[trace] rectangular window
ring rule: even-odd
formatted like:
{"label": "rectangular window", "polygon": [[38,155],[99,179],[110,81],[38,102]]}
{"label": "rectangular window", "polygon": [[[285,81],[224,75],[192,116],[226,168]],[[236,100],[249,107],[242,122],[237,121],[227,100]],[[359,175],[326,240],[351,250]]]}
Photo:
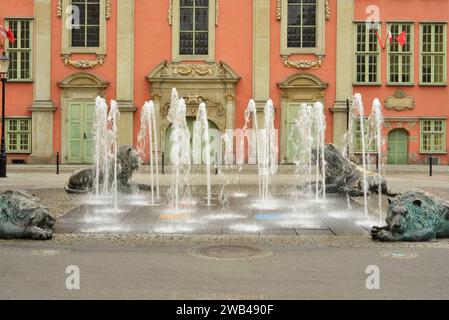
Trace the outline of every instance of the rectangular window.
{"label": "rectangular window", "polygon": [[436,120],[426,119],[420,121],[421,137],[421,144],[420,151],[423,153],[446,153],[446,138],[445,134],[446,130],[446,120]]}
{"label": "rectangular window", "polygon": [[356,77],[355,82],[358,84],[379,84],[380,55],[378,39],[374,28],[368,28],[366,23],[356,23]]}
{"label": "rectangular window", "polygon": [[179,55],[208,55],[209,47],[209,0],[180,0],[180,24],[179,47]]}
{"label": "rectangular window", "polygon": [[31,153],[31,119],[6,119],[6,146],[7,152],[12,153]]}
{"label": "rectangular window", "polygon": [[404,46],[401,46],[398,42],[394,41],[388,48],[388,76],[387,74],[388,83],[397,85],[406,84],[413,84],[413,24],[408,24],[394,23],[389,26],[392,34],[395,39],[401,32],[406,32],[406,42]]}
{"label": "rectangular window", "polygon": [[7,19],[5,24],[9,28],[16,38],[16,43],[7,43],[7,52],[10,59],[9,79],[19,81],[28,81],[32,80],[32,20],[28,19]]}
{"label": "rectangular window", "polygon": [[420,25],[421,37],[421,41],[420,50],[421,54],[420,61],[420,79],[422,85],[442,85],[446,84],[446,24],[441,23],[433,24],[429,24],[425,23]]}
{"label": "rectangular window", "polygon": [[288,0],[288,11],[287,34],[287,48],[315,48],[317,43],[317,5],[316,0]]}
{"label": "rectangular window", "polygon": [[[73,15],[71,37],[71,47],[100,47],[100,0],[72,0],[73,11]],[[79,13],[79,22],[76,18],[77,13]]]}
{"label": "rectangular window", "polygon": [[[357,119],[354,121],[353,138],[353,152],[357,153],[361,153],[363,151],[362,144],[362,137],[360,121],[361,120]],[[377,145],[376,141],[369,141],[368,137],[369,135],[369,124],[367,119],[364,119],[364,127],[365,147],[365,151],[368,152],[377,152]]]}

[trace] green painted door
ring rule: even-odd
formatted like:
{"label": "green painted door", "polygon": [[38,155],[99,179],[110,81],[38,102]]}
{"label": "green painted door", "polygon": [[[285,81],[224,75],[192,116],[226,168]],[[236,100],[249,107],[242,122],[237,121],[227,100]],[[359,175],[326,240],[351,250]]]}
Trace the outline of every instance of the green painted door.
{"label": "green painted door", "polygon": [[72,102],[69,104],[68,135],[68,162],[74,164],[91,163],[92,161],[93,135],[94,110],[96,104],[87,102]]}
{"label": "green painted door", "polygon": [[408,136],[406,131],[401,129],[397,129],[390,132],[388,136],[388,164],[408,164]]}
{"label": "green painted door", "polygon": [[[209,127],[209,133],[211,164],[214,164],[216,160],[216,155],[221,147],[221,134],[216,124],[210,120],[208,121]],[[165,135],[164,149],[165,155],[165,164],[171,164],[170,153],[172,145],[170,139],[172,130],[170,125],[166,130]],[[190,149],[192,154],[193,134],[194,123],[197,119],[193,117],[186,117],[187,124],[190,134]],[[202,154],[203,163],[204,165],[205,153],[205,144],[203,141],[202,145],[202,149],[203,155]]]}

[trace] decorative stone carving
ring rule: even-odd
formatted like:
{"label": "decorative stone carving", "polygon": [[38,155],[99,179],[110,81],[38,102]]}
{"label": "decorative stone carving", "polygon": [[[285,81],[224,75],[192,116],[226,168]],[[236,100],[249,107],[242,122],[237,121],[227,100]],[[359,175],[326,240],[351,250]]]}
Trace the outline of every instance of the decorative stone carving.
{"label": "decorative stone carving", "polygon": [[417,121],[409,121],[407,127],[409,128],[407,129],[411,129],[413,128],[417,125]]}
{"label": "decorative stone carving", "polygon": [[324,61],[324,57],[322,56],[318,56],[317,54],[315,61],[299,60],[301,61],[291,61],[288,56],[282,56],[282,63],[283,63],[285,67],[289,67],[299,69],[317,69],[319,68],[323,65]]}
{"label": "decorative stone carving", "polygon": [[221,63],[205,64],[180,64],[166,63],[161,71],[161,77],[184,77],[188,76],[201,77],[207,77],[205,76],[214,77],[226,77],[226,71]]}
{"label": "decorative stone carving", "polygon": [[106,0],[105,7],[105,15],[106,19],[110,19],[112,15],[111,2],[110,0]]}
{"label": "decorative stone carving", "polygon": [[61,18],[62,16],[62,0],[58,0],[57,3],[57,17]]}
{"label": "decorative stone carving", "polygon": [[406,110],[413,110],[415,107],[415,102],[413,98],[414,97],[407,96],[404,90],[400,89],[397,89],[393,95],[393,96],[387,98],[385,102],[385,108],[389,110],[403,111]]}
{"label": "decorative stone carving", "polygon": [[282,17],[282,0],[277,0],[276,3],[276,17],[278,21],[280,21]]}
{"label": "decorative stone carving", "polygon": [[215,0],[215,22],[216,26],[218,26],[219,20],[219,0]]}
{"label": "decorative stone carving", "polygon": [[330,20],[331,16],[330,9],[329,1],[327,0],[326,0],[325,5],[325,10],[326,20]]}
{"label": "decorative stone carving", "polygon": [[167,21],[168,19],[168,23],[171,27],[173,23],[173,4],[172,0],[169,0],[168,12]]}
{"label": "decorative stone carving", "polygon": [[90,69],[98,67],[103,65],[105,61],[106,56],[104,55],[97,55],[96,59],[94,60],[71,60],[71,55],[69,54],[63,54],[61,58],[65,65],[73,67],[77,69]]}

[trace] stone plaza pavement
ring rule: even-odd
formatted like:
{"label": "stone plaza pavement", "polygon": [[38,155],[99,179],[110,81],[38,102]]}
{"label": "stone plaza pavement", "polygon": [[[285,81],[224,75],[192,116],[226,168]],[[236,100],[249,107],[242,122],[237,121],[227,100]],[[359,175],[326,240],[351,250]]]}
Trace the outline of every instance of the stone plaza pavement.
{"label": "stone plaza pavement", "polygon": [[[246,234],[206,235],[102,234],[70,234],[56,233],[53,240],[42,242],[16,240],[10,241],[0,240],[0,299],[238,299],[449,299],[447,268],[449,261],[449,240],[445,239],[426,243],[374,243],[367,233],[356,235],[313,234],[285,235],[250,235]],[[40,167],[31,168],[9,167],[8,179],[0,180],[0,189],[26,189],[36,194],[56,215],[61,216],[79,206],[80,197],[66,194],[63,188],[70,174],[64,167],[60,175]],[[387,168],[386,175],[393,191],[398,192],[416,188],[431,192],[449,200],[449,167],[435,168],[433,177],[429,177],[425,167],[403,167]],[[67,266],[77,266],[80,272],[80,290],[69,290],[66,285]],[[255,185],[258,177],[253,172],[234,176],[240,184]],[[274,179],[275,184],[293,184],[292,172],[282,170]],[[379,270],[379,287],[375,291],[366,286],[372,268]],[[201,185],[204,175],[193,175],[191,180]],[[147,182],[145,173],[138,173],[135,180]],[[161,176],[161,184],[169,184],[171,176]],[[220,184],[220,178],[213,176],[214,183]]]}

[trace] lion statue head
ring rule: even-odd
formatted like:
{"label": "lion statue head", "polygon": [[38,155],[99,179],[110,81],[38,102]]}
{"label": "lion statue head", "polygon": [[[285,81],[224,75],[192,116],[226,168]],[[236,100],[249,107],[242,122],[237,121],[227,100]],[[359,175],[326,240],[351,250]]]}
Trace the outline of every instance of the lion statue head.
{"label": "lion statue head", "polygon": [[52,238],[53,230],[56,220],[54,216],[49,212],[48,208],[39,203],[39,199],[32,195],[24,191],[7,191],[0,195],[0,238],[26,238],[43,240]]}

